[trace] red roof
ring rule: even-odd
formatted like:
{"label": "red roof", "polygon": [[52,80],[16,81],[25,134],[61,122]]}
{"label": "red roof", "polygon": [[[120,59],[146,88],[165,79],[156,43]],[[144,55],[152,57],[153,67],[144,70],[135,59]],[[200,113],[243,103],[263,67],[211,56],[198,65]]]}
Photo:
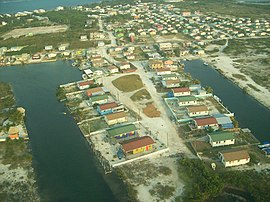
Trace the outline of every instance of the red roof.
{"label": "red roof", "polygon": [[158,72],[162,72],[171,71],[170,68],[162,68],[155,70]]}
{"label": "red roof", "polygon": [[80,87],[81,86],[92,85],[94,84],[94,81],[92,80],[88,80],[90,81],[83,81],[78,83]]}
{"label": "red roof", "polygon": [[114,108],[118,106],[118,104],[114,102],[110,102],[112,103],[108,103],[100,105],[99,106],[100,110],[105,110]]}
{"label": "red roof", "polygon": [[143,136],[145,137],[141,137],[130,139],[132,140],[125,141],[121,143],[124,151],[127,152],[131,151],[135,149],[139,148],[153,144],[154,144],[154,142],[152,138],[148,136]]}
{"label": "red roof", "polygon": [[186,87],[184,88],[174,88],[172,89],[174,93],[185,92],[190,92],[190,89]]}
{"label": "red roof", "polygon": [[205,118],[200,118],[194,119],[194,120],[198,126],[203,126],[207,125],[218,124],[217,120],[213,117],[209,117]]}

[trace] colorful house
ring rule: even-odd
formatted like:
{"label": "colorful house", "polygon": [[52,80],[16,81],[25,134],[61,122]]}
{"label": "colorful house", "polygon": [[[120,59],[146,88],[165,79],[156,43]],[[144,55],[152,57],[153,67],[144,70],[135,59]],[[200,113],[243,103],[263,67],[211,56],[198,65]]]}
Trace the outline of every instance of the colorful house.
{"label": "colorful house", "polygon": [[235,144],[235,134],[231,132],[227,131],[223,131],[219,132],[215,132],[210,134],[208,134],[209,139],[209,143],[210,143],[212,147],[224,146],[229,145]]}
{"label": "colorful house", "polygon": [[97,107],[97,110],[99,114],[104,115],[113,113],[117,112],[124,111],[124,106],[122,105],[118,105],[117,103],[113,102],[110,103],[102,104]]}
{"label": "colorful house", "polygon": [[237,151],[229,151],[219,152],[218,156],[221,161],[224,165],[226,167],[237,166],[246,164],[250,162],[250,157],[247,151],[245,150],[239,150]]}
{"label": "colorful house", "polygon": [[200,105],[196,106],[191,106],[187,107],[187,111],[189,116],[191,117],[204,116],[209,115],[209,111],[207,107],[208,106],[203,105]]}
{"label": "colorful house", "polygon": [[164,67],[163,62],[162,60],[150,60],[149,63],[149,67],[153,69],[160,69]]}
{"label": "colorful house", "polygon": [[191,95],[191,92],[189,88],[173,88],[172,90],[174,97],[183,96],[187,96]]}
{"label": "colorful house", "polygon": [[110,114],[108,114],[104,116],[105,118],[105,120],[109,126],[112,125],[116,124],[121,123],[127,122],[127,119],[126,112],[122,111],[123,112],[118,112]]}
{"label": "colorful house", "polygon": [[178,97],[178,102],[179,106],[186,106],[193,105],[197,105],[197,98],[193,96],[180,96],[182,97]]}
{"label": "colorful house", "polygon": [[88,88],[90,88],[90,86],[94,84],[94,80],[87,80],[89,81],[85,81],[77,82],[77,86],[80,90],[84,90]]}
{"label": "colorful house", "polygon": [[128,125],[123,125],[114,127],[107,130],[109,137],[117,139],[122,139],[127,138],[133,136],[135,136],[137,133],[137,129],[135,125],[133,124],[126,124]]}
{"label": "colorful house", "polygon": [[198,118],[194,119],[194,123],[196,128],[199,129],[204,129],[209,128],[209,127],[214,129],[218,129],[218,125],[217,120],[213,117],[208,117],[204,118]]}
{"label": "colorful house", "polygon": [[85,92],[88,97],[94,96],[106,94],[104,93],[109,92],[106,88],[102,87],[94,87],[96,88],[92,88],[85,91]]}
{"label": "colorful house", "polygon": [[16,127],[11,126],[9,129],[8,133],[8,137],[11,139],[19,139],[19,131],[18,127],[14,126]]}
{"label": "colorful house", "polygon": [[158,76],[166,75],[167,74],[171,74],[171,72],[170,68],[160,68],[162,69],[157,69],[156,72]]}
{"label": "colorful house", "polygon": [[139,137],[128,140],[121,143],[123,150],[126,154],[134,154],[141,153],[143,152],[152,150],[153,148],[154,143],[155,143],[151,137],[147,136],[142,136],[144,137]]}
{"label": "colorful house", "polygon": [[225,115],[223,114],[216,114],[214,115],[213,115],[217,121],[220,127],[224,129],[230,129],[234,128],[234,126],[231,119]]}
{"label": "colorful house", "polygon": [[102,95],[92,96],[90,97],[89,100],[92,105],[97,104],[101,104],[99,105],[103,104],[108,103],[108,95],[104,94],[106,95]]}

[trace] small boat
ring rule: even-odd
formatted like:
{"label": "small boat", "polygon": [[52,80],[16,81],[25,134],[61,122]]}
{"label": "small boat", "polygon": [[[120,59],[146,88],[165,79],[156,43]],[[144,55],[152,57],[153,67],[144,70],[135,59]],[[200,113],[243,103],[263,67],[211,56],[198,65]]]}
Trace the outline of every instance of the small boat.
{"label": "small boat", "polygon": [[204,62],[203,64],[206,66],[208,66],[208,63]]}
{"label": "small boat", "polygon": [[89,79],[88,78],[88,76],[86,74],[82,74],[82,76],[83,80]]}
{"label": "small boat", "polygon": [[258,148],[260,148],[261,149],[270,147],[270,143],[268,142],[263,142],[263,144],[259,145],[258,144]]}

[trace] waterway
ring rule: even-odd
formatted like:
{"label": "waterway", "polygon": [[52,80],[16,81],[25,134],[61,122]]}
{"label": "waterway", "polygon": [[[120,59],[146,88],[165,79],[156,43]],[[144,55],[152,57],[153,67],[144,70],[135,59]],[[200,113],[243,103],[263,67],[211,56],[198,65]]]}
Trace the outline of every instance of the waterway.
{"label": "waterway", "polygon": [[270,119],[270,110],[264,106],[252,97],[246,93],[231,81],[227,79],[216,70],[209,66],[205,66],[201,60],[196,60],[192,61],[185,61],[185,72],[189,72],[193,77],[201,81],[202,86],[209,86],[213,88],[214,92],[223,102],[226,107],[231,111],[235,113],[235,116],[239,123],[240,127],[245,128],[249,128],[256,137],[261,141],[270,141],[270,127],[269,123]]}
{"label": "waterway", "polygon": [[22,11],[31,11],[37,9],[43,9],[48,10],[56,8],[58,6],[72,6],[88,4],[95,2],[99,2],[99,0],[75,0],[77,1],[71,0],[0,0],[0,13],[14,13]]}
{"label": "waterway", "polygon": [[[85,139],[82,135],[75,122],[71,116],[63,114],[66,110],[63,104],[58,102],[55,95],[56,89],[59,85],[82,79],[81,78],[81,72],[72,66],[67,62],[61,61],[57,62],[0,68],[0,81],[11,83],[16,97],[17,104],[26,108],[26,124],[29,134],[33,157],[33,165],[38,177],[38,184],[41,196],[44,201],[51,201],[55,202],[60,201],[66,202],[73,201],[97,201],[101,202],[116,201],[115,194],[121,195],[121,188],[116,186],[122,184],[113,177],[109,176],[104,177],[98,165],[90,148]],[[120,192],[113,194],[108,184],[108,180],[114,187]]]}

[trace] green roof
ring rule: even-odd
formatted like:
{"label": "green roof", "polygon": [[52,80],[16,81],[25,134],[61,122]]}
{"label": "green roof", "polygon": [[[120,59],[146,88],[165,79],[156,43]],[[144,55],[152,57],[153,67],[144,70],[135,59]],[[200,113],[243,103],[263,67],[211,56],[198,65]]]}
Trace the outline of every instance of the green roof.
{"label": "green roof", "polygon": [[163,77],[161,78],[166,78],[177,77],[177,75],[175,74],[166,74],[161,76]]}
{"label": "green roof", "polygon": [[197,98],[193,96],[181,96],[183,97],[178,97],[178,101],[181,102],[193,101],[197,100]]}
{"label": "green roof", "polygon": [[108,99],[108,95],[105,94],[105,95],[94,96],[90,97],[90,99],[93,103],[94,102],[102,100]]}
{"label": "green roof", "polygon": [[119,126],[112,128],[108,129],[107,131],[109,135],[110,136],[114,137],[115,136],[121,134],[130,132],[135,131],[137,130],[136,126],[133,124],[129,124],[127,125]]}
{"label": "green roof", "polygon": [[225,131],[220,131],[222,132],[217,132],[209,134],[209,135],[211,138],[213,142],[222,141],[233,139],[235,139],[235,134],[231,132]]}

